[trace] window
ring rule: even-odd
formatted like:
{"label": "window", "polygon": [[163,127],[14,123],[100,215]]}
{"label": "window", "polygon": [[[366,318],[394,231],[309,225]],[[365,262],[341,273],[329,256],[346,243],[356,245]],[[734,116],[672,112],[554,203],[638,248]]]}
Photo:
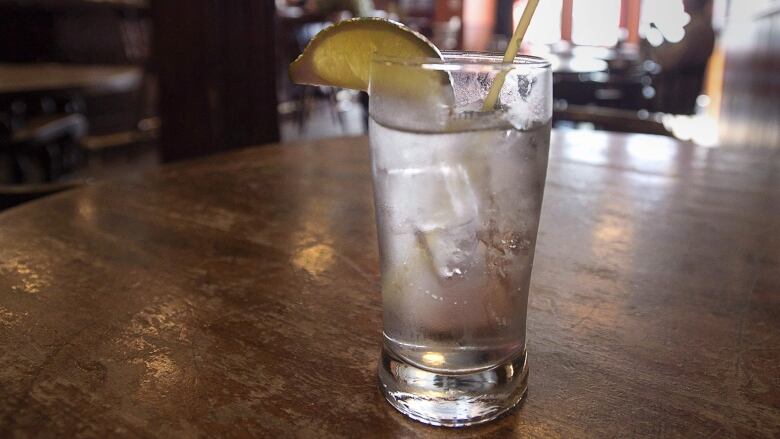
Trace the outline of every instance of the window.
{"label": "window", "polygon": [[684,7],[683,0],[656,0],[642,2],[641,17],[639,32],[642,37],[647,39],[649,43],[657,47],[665,41],[668,41],[673,43],[681,41],[685,34],[684,27],[690,20],[689,15],[685,12]]}
{"label": "window", "polygon": [[[574,0],[572,14],[572,29],[571,34],[573,43],[580,45],[603,46],[614,46],[618,41],[621,31],[620,25],[621,15],[621,0]],[[642,3],[653,3],[646,1]]]}
{"label": "window", "polygon": [[[679,2],[681,4],[683,0],[543,0],[540,1],[524,41],[533,44],[553,44],[562,40],[568,41],[577,45],[611,47],[616,45],[621,38],[630,43],[639,43],[640,8],[642,14],[655,16],[656,3],[663,4]],[[516,27],[527,4],[527,0],[515,0],[513,8],[513,22]],[[645,10],[654,10],[645,14]]]}
{"label": "window", "polygon": [[[563,0],[542,0],[539,4],[535,12],[534,17],[528,30],[524,41],[534,44],[551,44],[561,40],[561,21]],[[516,27],[527,4],[527,0],[519,0],[514,2],[513,15],[513,19],[514,27]]]}

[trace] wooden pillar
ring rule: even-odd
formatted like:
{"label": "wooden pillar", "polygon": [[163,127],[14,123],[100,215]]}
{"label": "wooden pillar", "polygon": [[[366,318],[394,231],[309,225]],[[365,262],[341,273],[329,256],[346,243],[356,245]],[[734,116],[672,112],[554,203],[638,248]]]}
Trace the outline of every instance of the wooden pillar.
{"label": "wooden pillar", "polygon": [[641,16],[641,0],[622,0],[621,5],[621,17],[620,26],[628,30],[627,42],[634,44],[640,44],[639,27]]}
{"label": "wooden pillar", "polygon": [[495,34],[502,35],[509,40],[513,34],[514,30],[513,19],[513,12],[514,0],[498,0],[496,7],[496,27]]}
{"label": "wooden pillar", "polygon": [[457,43],[458,48],[463,48],[463,0],[436,0],[435,6],[434,19],[434,23],[444,23],[449,21],[453,17],[458,17],[461,21],[461,26],[458,32]]}
{"label": "wooden pillar", "polygon": [[496,0],[463,0],[463,45],[465,50],[483,51],[488,50],[492,39],[495,23]]}
{"label": "wooden pillar", "polygon": [[572,37],[573,8],[573,0],[563,0],[562,8],[561,31],[561,36],[562,40],[567,41],[571,41]]}
{"label": "wooden pillar", "polygon": [[189,0],[184,3],[171,0],[150,1],[154,27],[153,60],[159,83],[159,112],[161,120],[161,147],[163,160],[167,162],[194,157],[246,146],[279,141],[274,63],[274,1],[236,0],[231,1]]}

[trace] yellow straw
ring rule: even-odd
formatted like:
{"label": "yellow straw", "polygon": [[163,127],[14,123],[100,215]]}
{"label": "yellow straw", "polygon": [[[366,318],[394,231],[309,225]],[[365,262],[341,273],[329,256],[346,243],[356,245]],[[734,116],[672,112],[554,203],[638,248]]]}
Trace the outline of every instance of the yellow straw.
{"label": "yellow straw", "polygon": [[[527,5],[521,17],[504,55],[503,60],[504,64],[512,63],[519,50],[520,46],[529,26],[534,13],[538,4],[539,0],[529,0]],[[505,70],[497,75],[490,89],[487,97],[483,105],[482,111],[490,111],[496,106],[501,88],[502,88],[508,71]]]}

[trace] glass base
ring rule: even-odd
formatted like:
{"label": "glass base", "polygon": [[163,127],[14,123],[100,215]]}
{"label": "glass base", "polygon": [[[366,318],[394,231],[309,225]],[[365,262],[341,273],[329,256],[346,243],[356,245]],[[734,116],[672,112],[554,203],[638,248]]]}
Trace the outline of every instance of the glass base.
{"label": "glass base", "polygon": [[389,349],[383,347],[378,371],[381,390],[392,406],[402,413],[418,421],[437,426],[458,427],[478,424],[490,421],[517,405],[526,396],[528,369],[525,350],[515,357],[501,364],[486,370],[462,374],[444,374],[424,370],[405,362],[392,353]]}

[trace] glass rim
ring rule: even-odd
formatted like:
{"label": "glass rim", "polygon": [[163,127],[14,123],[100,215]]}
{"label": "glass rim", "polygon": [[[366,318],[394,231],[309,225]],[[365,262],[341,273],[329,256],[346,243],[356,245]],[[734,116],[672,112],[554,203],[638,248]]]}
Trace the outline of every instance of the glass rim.
{"label": "glass rim", "polygon": [[428,57],[416,57],[410,58],[375,55],[371,62],[392,66],[415,67],[432,70],[456,71],[466,69],[502,70],[522,68],[541,69],[551,69],[551,62],[541,57],[530,55],[517,55],[511,63],[503,63],[503,54],[494,52],[466,51],[441,51],[443,59]]}

